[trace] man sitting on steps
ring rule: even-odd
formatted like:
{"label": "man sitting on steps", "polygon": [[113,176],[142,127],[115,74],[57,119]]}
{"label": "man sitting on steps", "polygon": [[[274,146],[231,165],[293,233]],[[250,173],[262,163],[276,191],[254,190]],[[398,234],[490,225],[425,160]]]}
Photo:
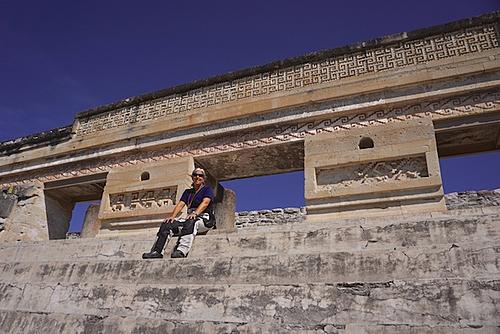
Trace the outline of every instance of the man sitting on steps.
{"label": "man sitting on steps", "polygon": [[[180,234],[177,244],[171,255],[172,258],[182,258],[187,256],[192,246],[195,237],[198,232],[202,233],[207,231],[215,226],[215,218],[213,212],[213,208],[214,193],[210,186],[205,184],[206,174],[204,170],[200,168],[196,168],[191,175],[193,182],[191,188],[184,191],[179,201],[175,207],[170,218],[166,219],[161,225],[155,242],[150,252],[142,255],[142,259],[148,259],[163,258],[162,252],[164,247],[174,234]],[[179,214],[186,204],[188,208],[188,216],[184,219],[176,219]]]}

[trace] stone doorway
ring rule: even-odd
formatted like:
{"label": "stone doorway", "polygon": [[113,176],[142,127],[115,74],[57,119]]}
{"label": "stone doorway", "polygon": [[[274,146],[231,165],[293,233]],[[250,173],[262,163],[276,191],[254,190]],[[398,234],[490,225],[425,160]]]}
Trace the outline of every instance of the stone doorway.
{"label": "stone doorway", "polygon": [[[79,202],[100,201],[102,197],[103,192],[106,182],[107,173],[86,176],[59,181],[48,182],[44,184],[44,192],[47,220],[47,224],[49,239],[65,239],[68,231],[73,211],[75,204]],[[93,222],[89,221],[88,224],[97,223],[97,221]]]}

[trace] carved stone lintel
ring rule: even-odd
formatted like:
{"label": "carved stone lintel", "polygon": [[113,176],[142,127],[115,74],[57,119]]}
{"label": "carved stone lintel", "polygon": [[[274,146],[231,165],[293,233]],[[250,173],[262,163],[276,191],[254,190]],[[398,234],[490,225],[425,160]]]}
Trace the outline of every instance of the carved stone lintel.
{"label": "carved stone lintel", "polygon": [[[246,132],[241,131],[237,133],[214,138],[205,138],[201,141],[182,144],[151,151],[86,161],[75,164],[68,164],[56,167],[43,171],[39,171],[0,180],[0,184],[7,187],[19,184],[28,183],[38,180],[44,182],[105,172],[117,168],[141,164],[148,164],[180,157],[201,156],[283,143],[303,140],[308,137],[324,133],[334,133],[355,128],[368,128],[374,125],[404,122],[413,119],[421,119],[430,118],[434,120],[471,115],[500,109],[500,94],[499,90],[495,90],[459,96],[450,97],[436,101],[424,102],[381,110],[361,112],[347,116],[343,115],[320,120],[288,124],[278,127],[261,128],[258,132],[254,130]],[[305,113],[310,109],[304,109]]]}
{"label": "carved stone lintel", "polygon": [[174,205],[176,204],[177,186],[173,186],[171,187],[164,187],[160,188],[113,194],[109,194],[110,200],[111,211],[115,212],[122,211],[132,211],[138,209],[154,209]]}
{"label": "carved stone lintel", "polygon": [[464,29],[419,39],[401,41],[393,44],[367,50],[352,52],[270,71],[181,93],[168,96],[81,119],[77,134],[83,136],[133,124],[158,119],[167,119],[171,116],[213,106],[226,104],[231,102],[293,90],[371,73],[376,73],[458,56],[485,51],[499,46],[495,26],[490,24],[483,26]]}
{"label": "carved stone lintel", "polygon": [[425,155],[414,157],[408,157],[383,161],[379,161],[342,167],[338,167],[331,169],[319,169],[316,176],[318,185],[324,185],[328,188],[343,187],[349,187],[355,184],[359,185],[364,184],[368,184],[391,181],[397,181],[411,179],[416,179],[424,177],[428,177],[428,173]]}

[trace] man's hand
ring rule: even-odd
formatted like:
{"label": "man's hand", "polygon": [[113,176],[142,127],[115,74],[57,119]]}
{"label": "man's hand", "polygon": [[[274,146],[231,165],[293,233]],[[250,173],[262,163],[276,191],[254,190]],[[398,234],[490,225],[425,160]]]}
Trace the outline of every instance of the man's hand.
{"label": "man's hand", "polygon": [[188,220],[192,219],[196,219],[197,218],[197,214],[194,212],[192,213],[191,213],[188,215],[187,215],[186,219]]}
{"label": "man's hand", "polygon": [[173,223],[174,219],[172,218],[168,218],[162,223],[166,224],[170,224]]}

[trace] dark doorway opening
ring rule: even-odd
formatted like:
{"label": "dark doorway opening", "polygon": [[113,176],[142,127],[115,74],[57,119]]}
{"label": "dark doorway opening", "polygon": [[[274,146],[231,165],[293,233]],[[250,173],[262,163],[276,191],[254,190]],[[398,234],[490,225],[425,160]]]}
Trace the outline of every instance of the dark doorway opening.
{"label": "dark doorway opening", "polygon": [[[67,233],[70,229],[70,223],[72,220],[73,212],[76,204],[82,202],[93,202],[101,200],[106,180],[107,173],[98,174],[45,183],[44,187],[49,239],[65,239]],[[81,208],[78,204],[76,208]]]}

